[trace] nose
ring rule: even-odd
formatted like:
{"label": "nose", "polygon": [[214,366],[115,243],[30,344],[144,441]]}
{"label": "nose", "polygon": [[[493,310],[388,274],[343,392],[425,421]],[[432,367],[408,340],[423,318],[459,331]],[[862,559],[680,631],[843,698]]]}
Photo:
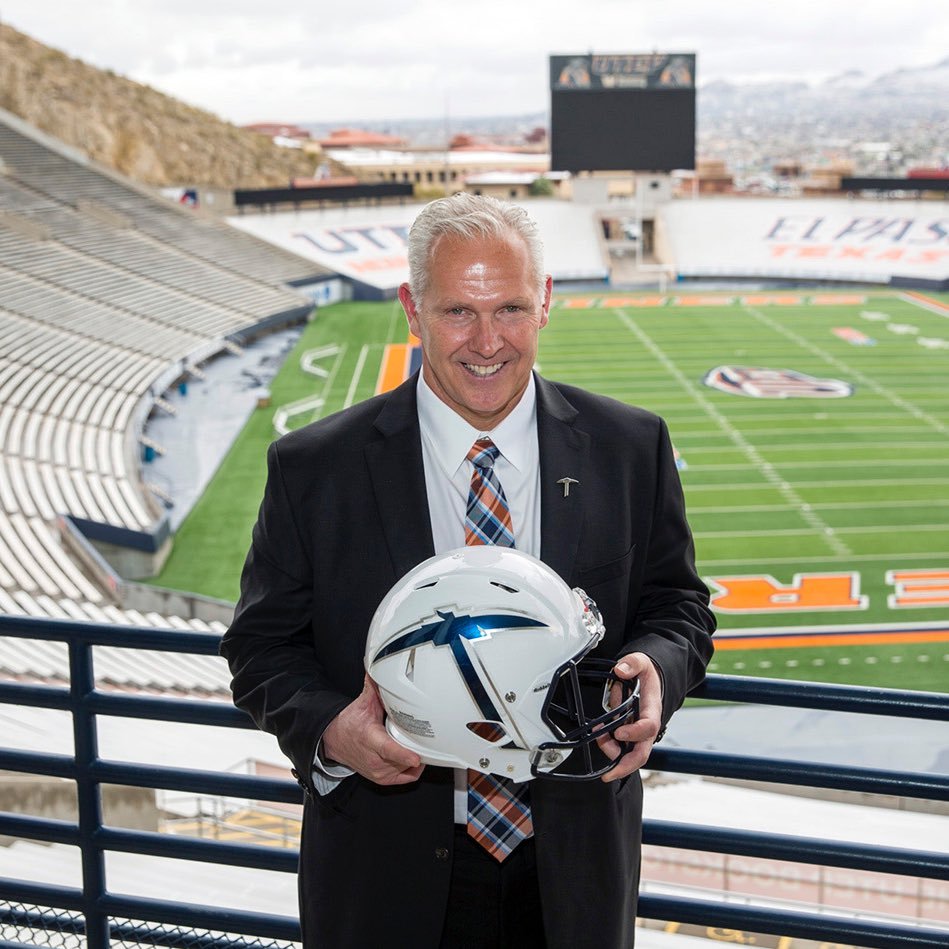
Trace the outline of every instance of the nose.
{"label": "nose", "polygon": [[494,356],[503,346],[503,340],[495,321],[493,315],[485,314],[479,316],[474,326],[470,344],[472,351],[484,357]]}

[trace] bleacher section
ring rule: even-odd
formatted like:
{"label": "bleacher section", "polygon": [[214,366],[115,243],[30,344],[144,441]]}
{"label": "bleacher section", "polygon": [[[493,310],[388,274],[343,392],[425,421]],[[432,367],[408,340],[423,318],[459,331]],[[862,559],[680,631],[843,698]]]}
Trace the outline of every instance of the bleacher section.
{"label": "bleacher section", "polygon": [[[222,631],[221,624],[120,608],[112,592],[89,578],[64,545],[56,526],[60,514],[139,532],[152,532],[161,524],[162,509],[143,487],[139,469],[141,427],[167,386],[193,366],[230,347],[258,327],[304,318],[312,304],[286,285],[329,279],[332,273],[217,222],[165,202],[0,112],[0,612],[137,625]],[[54,678],[67,670],[49,648],[34,643],[17,655],[0,655],[0,669],[20,677]],[[156,666],[121,663],[112,670],[106,653],[105,666],[117,675],[113,683],[148,687]],[[207,687],[215,692],[227,687],[216,662],[217,675],[201,669]]]}

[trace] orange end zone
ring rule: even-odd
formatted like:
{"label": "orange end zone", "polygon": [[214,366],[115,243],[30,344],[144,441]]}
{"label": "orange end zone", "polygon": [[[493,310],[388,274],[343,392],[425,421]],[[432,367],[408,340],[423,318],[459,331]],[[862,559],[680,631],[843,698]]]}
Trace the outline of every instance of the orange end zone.
{"label": "orange end zone", "polygon": [[398,344],[387,344],[384,350],[375,392],[381,394],[397,387],[409,376],[413,353],[420,345],[419,339],[410,334],[407,342]]}
{"label": "orange end zone", "polygon": [[605,297],[601,299],[600,306],[609,308],[636,307],[643,307],[645,308],[662,306],[666,304],[667,298],[663,296],[628,296],[624,297]]}
{"label": "orange end zone", "polygon": [[904,631],[825,634],[818,633],[769,636],[747,636],[719,637],[715,639],[715,651],[745,649],[749,650],[777,648],[838,646],[849,645],[871,645],[885,643],[949,642],[949,629],[942,630],[910,630]]}
{"label": "orange end zone", "polygon": [[735,296],[705,295],[681,295],[672,298],[671,305],[680,307],[731,306],[735,303]]}
{"label": "orange end zone", "polygon": [[757,295],[748,295],[740,298],[740,302],[744,305],[752,305],[756,306],[765,305],[792,306],[799,306],[804,304],[804,296],[793,294],[759,294]]}

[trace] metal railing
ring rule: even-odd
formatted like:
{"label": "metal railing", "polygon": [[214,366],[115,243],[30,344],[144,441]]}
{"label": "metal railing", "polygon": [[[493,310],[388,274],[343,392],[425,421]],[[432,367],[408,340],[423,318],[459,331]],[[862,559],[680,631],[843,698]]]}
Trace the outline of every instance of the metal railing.
{"label": "metal railing", "polygon": [[[57,933],[45,944],[106,949],[113,943],[223,949],[300,941],[299,922],[294,918],[118,894],[106,884],[105,853],[122,852],[292,873],[297,868],[297,851],[109,827],[103,823],[101,786],[105,784],[299,804],[302,790],[289,780],[109,761],[99,757],[97,719],[102,716],[253,729],[249,717],[225,703],[164,698],[96,689],[93,650],[101,646],[216,656],[220,637],[210,634],[0,616],[0,636],[67,644],[71,679],[67,687],[0,681],[0,704],[62,710],[71,715],[75,754],[68,756],[0,747],[0,770],[70,779],[77,785],[77,822],[0,812],[0,835],[76,846],[81,854],[81,888],[0,878],[0,933],[34,928]],[[641,917],[872,947],[946,947],[949,930],[873,919],[644,893],[638,902]],[[643,829],[644,844],[712,852],[949,880],[949,854],[648,820]],[[949,775],[882,770],[658,747],[649,759],[650,770],[949,801]],[[949,721],[949,695],[712,675],[695,695],[707,699]],[[0,936],[0,948],[23,943]]]}

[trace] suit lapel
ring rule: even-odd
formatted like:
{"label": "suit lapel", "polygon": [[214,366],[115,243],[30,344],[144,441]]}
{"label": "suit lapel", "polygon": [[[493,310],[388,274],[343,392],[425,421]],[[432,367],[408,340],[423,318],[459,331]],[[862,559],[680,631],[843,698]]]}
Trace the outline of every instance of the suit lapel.
{"label": "suit lapel", "polygon": [[[434,555],[434,549],[425,484],[416,401],[416,377],[412,378],[391,393],[374,423],[382,438],[367,444],[365,452],[379,515],[395,574],[399,578],[422,561]],[[584,510],[584,490],[593,483],[588,475],[589,435],[573,427],[577,411],[552,384],[535,375],[537,387],[537,423],[540,459],[541,525],[541,559],[569,583],[575,571]],[[566,494],[562,478],[575,479]]]}
{"label": "suit lapel", "polygon": [[[593,484],[588,476],[589,435],[573,426],[578,412],[552,384],[535,375],[537,386],[537,422],[540,457],[541,529],[541,559],[569,583],[575,571],[584,511],[584,492]],[[568,486],[561,482],[564,478],[575,479]]]}
{"label": "suit lapel", "polygon": [[383,437],[366,445],[365,455],[374,490],[375,500],[390,556],[396,576],[401,577],[420,562],[434,555],[434,550],[422,458],[420,433],[416,404],[416,377],[415,375],[392,392],[375,422],[376,427]]}

